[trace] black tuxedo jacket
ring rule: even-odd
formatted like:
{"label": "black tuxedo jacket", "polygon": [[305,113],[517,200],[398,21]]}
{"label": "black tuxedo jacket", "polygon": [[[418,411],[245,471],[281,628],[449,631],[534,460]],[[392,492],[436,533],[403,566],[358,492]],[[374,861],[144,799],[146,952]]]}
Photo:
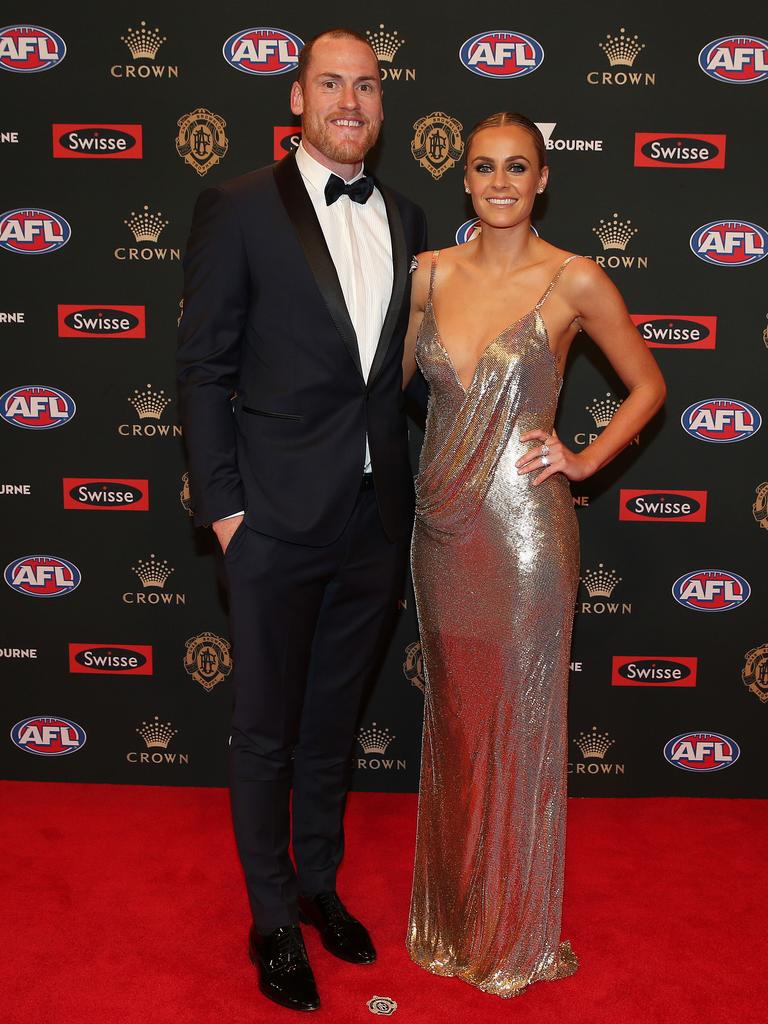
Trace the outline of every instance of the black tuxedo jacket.
{"label": "black tuxedo jacket", "polygon": [[350,516],[360,487],[368,435],[377,500],[383,525],[391,540],[410,530],[413,508],[413,482],[408,456],[401,367],[403,342],[409,316],[411,256],[426,249],[426,222],[422,209],[377,182],[385,202],[391,236],[394,277],[392,295],[367,383],[362,374],[357,341],[331,256],[293,155],[278,163],[203,192],[197,202],[184,263],[185,289],[178,347],[178,385],[183,427],[187,446],[194,523],[201,526],[245,508],[248,527],[289,542],[321,546],[338,538]]}

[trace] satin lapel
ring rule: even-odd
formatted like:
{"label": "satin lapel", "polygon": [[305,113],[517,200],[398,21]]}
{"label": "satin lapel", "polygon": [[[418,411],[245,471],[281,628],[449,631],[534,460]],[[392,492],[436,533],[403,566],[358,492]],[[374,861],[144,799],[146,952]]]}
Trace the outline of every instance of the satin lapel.
{"label": "satin lapel", "polygon": [[275,179],[281,198],[301,244],[306,258],[324,301],[341,338],[362,378],[362,371],[356,334],[347,309],[337,274],[317,217],[292,153],[276,164],[274,172]]}
{"label": "satin lapel", "polygon": [[393,262],[393,283],[391,296],[368,379],[368,387],[372,384],[381,368],[391,342],[395,326],[400,313],[408,279],[408,271],[406,247],[402,221],[397,203],[389,190],[376,182],[384,200],[389,224]]}

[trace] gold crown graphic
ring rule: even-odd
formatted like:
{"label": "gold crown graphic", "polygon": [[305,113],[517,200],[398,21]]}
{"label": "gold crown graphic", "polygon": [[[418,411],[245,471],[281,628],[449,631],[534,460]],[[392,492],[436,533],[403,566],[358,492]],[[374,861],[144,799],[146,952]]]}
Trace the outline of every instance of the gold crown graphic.
{"label": "gold crown graphic", "polygon": [[607,732],[603,733],[599,733],[594,725],[589,733],[581,732],[574,740],[581,751],[583,758],[594,758],[603,759],[606,753],[615,742]]}
{"label": "gold crown graphic", "polygon": [[631,226],[631,219],[625,221],[619,220],[618,213],[614,213],[612,218],[608,221],[600,218],[600,226],[592,229],[600,240],[604,250],[612,249],[625,250],[629,241],[638,233],[638,229]]}
{"label": "gold crown graphic", "polygon": [[141,419],[155,419],[159,420],[166,407],[171,403],[172,399],[164,397],[164,391],[154,392],[148,383],[145,391],[141,392],[136,388],[133,397],[129,397],[128,401],[133,405]]}
{"label": "gold crown graphic", "polygon": [[147,561],[139,559],[136,566],[131,567],[140,580],[144,588],[163,588],[170,575],[175,571],[166,560],[159,562],[153,552]]}
{"label": "gold crown graphic", "polygon": [[161,723],[156,715],[152,723],[142,722],[142,728],[137,728],[136,731],[143,738],[147,748],[167,748],[172,738],[177,734],[178,730],[173,728],[170,722],[166,723]]}
{"label": "gold crown graphic", "polygon": [[610,423],[611,419],[622,403],[608,392],[605,399],[594,399],[592,404],[584,407],[592,416],[597,427],[605,427]]}
{"label": "gold crown graphic", "polygon": [[378,729],[374,721],[371,728],[366,730],[361,730],[358,735],[358,741],[366,754],[375,753],[384,754],[388,746],[396,737],[390,734],[388,728]]}
{"label": "gold crown graphic", "polygon": [[137,242],[157,242],[161,233],[169,222],[163,218],[162,214],[158,213],[151,214],[147,205],[145,204],[141,213],[136,214],[133,210],[129,219],[123,221],[130,228]]}
{"label": "gold crown graphic", "polygon": [[610,597],[617,584],[623,579],[612,570],[605,571],[603,563],[599,563],[597,570],[589,570],[581,577],[581,581],[584,585],[591,597]]}
{"label": "gold crown graphic", "polygon": [[385,62],[391,63],[398,50],[404,43],[405,39],[399,39],[397,31],[388,32],[384,29],[384,25],[380,23],[378,31],[374,32],[366,30],[366,35],[378,59]]}
{"label": "gold crown graphic", "polygon": [[167,37],[161,36],[159,29],[146,29],[146,21],[141,21],[139,29],[129,28],[125,36],[121,36],[121,40],[125,43],[134,59],[145,59],[154,60],[161,45],[165,42]]}
{"label": "gold crown graphic", "polygon": [[605,42],[599,43],[600,48],[605,52],[611,66],[619,65],[632,66],[639,53],[645,47],[645,43],[639,43],[637,35],[630,37],[625,34],[625,30],[622,26],[617,37],[607,33]]}

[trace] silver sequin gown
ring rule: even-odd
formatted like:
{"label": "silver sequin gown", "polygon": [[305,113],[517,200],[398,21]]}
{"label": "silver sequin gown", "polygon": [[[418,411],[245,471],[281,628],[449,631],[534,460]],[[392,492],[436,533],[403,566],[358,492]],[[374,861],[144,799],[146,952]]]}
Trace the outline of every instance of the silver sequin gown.
{"label": "silver sequin gown", "polygon": [[534,473],[520,476],[514,462],[532,446],[518,439],[527,430],[552,428],[561,384],[540,311],[570,256],[534,308],[488,344],[466,393],[441,342],[432,302],[437,257],[434,253],[427,306],[416,344],[416,359],[430,386],[430,404],[417,484],[417,514],[412,550],[412,568],[426,677],[425,712],[414,880],[407,943],[413,961],[436,974],[456,976],[498,997],[513,997],[534,981],[572,975],[578,964],[568,942],[560,942],[565,836],[567,731],[566,708],[571,633],[579,570],[578,530],[568,480],[559,473],[534,488]]}

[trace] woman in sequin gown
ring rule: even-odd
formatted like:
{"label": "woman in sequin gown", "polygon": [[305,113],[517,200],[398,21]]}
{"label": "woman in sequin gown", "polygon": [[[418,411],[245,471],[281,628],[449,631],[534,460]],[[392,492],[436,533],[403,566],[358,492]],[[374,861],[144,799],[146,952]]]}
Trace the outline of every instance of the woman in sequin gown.
{"label": "woman in sequin gown", "polygon": [[[592,262],[560,251],[529,231],[534,196],[546,186],[545,148],[537,127],[520,115],[506,114],[483,121],[468,139],[466,182],[483,227],[480,236],[465,245],[419,257],[413,281],[412,319],[406,344],[404,379],[412,373],[414,356],[430,387],[430,401],[419,473],[412,567],[425,669],[425,712],[415,866],[407,945],[412,960],[433,973],[458,977],[498,997],[514,997],[536,980],[566,977],[577,969],[570,943],[561,941],[566,795],[566,700],[572,621],[578,581],[579,544],[569,480],[583,479],[622,449],[663,402],[663,381],[609,279]],[[631,393],[599,440],[578,456],[560,443],[553,428],[566,350],[582,323],[601,346]]]}

